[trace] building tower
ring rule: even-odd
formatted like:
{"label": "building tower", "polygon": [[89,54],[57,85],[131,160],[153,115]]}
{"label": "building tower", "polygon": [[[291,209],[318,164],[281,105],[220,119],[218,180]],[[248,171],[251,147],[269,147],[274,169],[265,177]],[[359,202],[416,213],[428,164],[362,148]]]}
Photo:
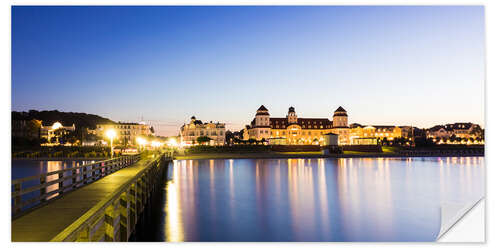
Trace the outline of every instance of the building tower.
{"label": "building tower", "polygon": [[350,142],[349,130],[348,123],[348,116],[346,110],[339,106],[339,108],[334,112],[333,119],[333,128],[332,132],[338,135],[338,141],[340,145],[349,144]]}
{"label": "building tower", "polygon": [[333,119],[333,127],[336,128],[344,128],[348,127],[348,116],[346,110],[339,106],[339,108],[334,112]]}
{"label": "building tower", "polygon": [[259,109],[257,111],[255,118],[254,128],[250,131],[250,138],[252,138],[258,140],[266,140],[270,137],[271,133],[270,124],[270,116],[267,109],[266,109],[262,104]]}
{"label": "building tower", "polygon": [[292,124],[297,123],[297,115],[296,115],[294,107],[290,107],[288,112],[287,117],[286,115],[289,124]]}
{"label": "building tower", "polygon": [[270,116],[267,109],[264,105],[261,105],[259,109],[257,111],[255,118],[255,124],[257,127],[261,127],[266,126],[266,127],[270,126]]}

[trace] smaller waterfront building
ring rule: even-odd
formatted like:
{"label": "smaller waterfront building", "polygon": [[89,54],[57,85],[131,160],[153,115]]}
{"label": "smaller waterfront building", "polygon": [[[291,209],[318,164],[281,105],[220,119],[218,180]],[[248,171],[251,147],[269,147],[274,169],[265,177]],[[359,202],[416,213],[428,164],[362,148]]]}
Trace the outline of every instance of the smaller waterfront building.
{"label": "smaller waterfront building", "polygon": [[56,122],[51,125],[47,126],[41,125],[40,130],[40,138],[44,138],[45,139],[50,143],[59,143],[59,139],[63,136],[67,134],[76,130],[75,123],[70,126],[63,126],[60,122]]}
{"label": "smaller waterfront building", "polygon": [[152,127],[148,125],[143,122],[138,123],[128,122],[118,122],[120,123],[97,124],[96,134],[104,140],[108,140],[105,134],[107,130],[112,129],[116,130],[117,137],[115,143],[123,145],[137,145],[137,137],[147,137],[153,135]]}
{"label": "smaller waterfront building", "polygon": [[338,134],[330,133],[328,133],[323,135],[323,145],[326,146],[338,146],[339,144],[339,139]]}
{"label": "smaller waterfront building", "polygon": [[432,127],[426,131],[427,138],[440,138],[447,139],[453,136],[453,135],[458,138],[474,138],[481,137],[484,132],[480,125],[471,123],[452,123],[454,124],[438,125]]}
{"label": "smaller waterfront building", "polygon": [[181,125],[180,131],[181,145],[185,145],[187,146],[194,145],[198,145],[198,137],[207,137],[211,140],[206,144],[211,145],[224,145],[225,141],[226,134],[225,123],[214,122],[211,121],[207,123],[203,123],[201,120],[197,120],[195,116],[192,116],[190,122],[191,123]]}
{"label": "smaller waterfront building", "polygon": [[[369,144],[373,144],[373,142],[378,140],[382,141],[383,140],[392,141],[396,138],[400,138],[403,137],[403,130],[400,126],[384,125],[363,125],[355,123],[350,125],[350,144],[355,145],[359,145],[367,143]],[[405,133],[408,133],[406,129],[405,127]]]}

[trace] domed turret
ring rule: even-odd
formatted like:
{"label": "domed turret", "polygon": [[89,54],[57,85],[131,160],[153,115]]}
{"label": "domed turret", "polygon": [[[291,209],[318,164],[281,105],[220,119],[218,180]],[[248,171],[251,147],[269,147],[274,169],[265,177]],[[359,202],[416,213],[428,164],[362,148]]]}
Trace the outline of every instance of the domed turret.
{"label": "domed turret", "polygon": [[290,124],[297,123],[297,115],[296,115],[294,107],[290,107],[287,115],[288,123]]}

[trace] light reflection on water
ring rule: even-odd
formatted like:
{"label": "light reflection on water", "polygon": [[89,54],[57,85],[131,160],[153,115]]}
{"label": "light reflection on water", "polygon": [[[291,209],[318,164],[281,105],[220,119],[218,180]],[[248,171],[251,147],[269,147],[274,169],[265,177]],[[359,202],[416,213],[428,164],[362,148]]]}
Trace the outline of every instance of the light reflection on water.
{"label": "light reflection on water", "polygon": [[[95,162],[94,160],[90,161],[74,160],[26,160],[12,160],[11,177],[12,180],[28,177],[39,175],[50,172],[65,169],[76,167],[85,164],[89,164]],[[24,181],[22,185],[23,189],[30,187],[41,184],[39,179],[29,181],[25,182]],[[39,191],[36,191],[23,195],[23,200],[29,199],[39,195]],[[58,173],[54,175],[45,176],[45,182],[53,181],[59,179]],[[46,187],[46,191],[47,193],[58,189],[58,183]],[[49,199],[58,195],[58,193],[55,193],[46,198]],[[67,179],[63,184],[67,185],[72,181]],[[71,173],[67,173],[63,176],[71,175]],[[80,178],[76,179],[80,181]]]}
{"label": "light reflection on water", "polygon": [[469,202],[484,197],[484,169],[482,157],[444,158],[409,158],[395,159],[379,158],[339,159],[264,159],[204,160],[185,160],[175,161],[170,169],[169,180],[166,185],[165,220],[162,229],[164,238],[155,240],[176,241],[433,241],[439,232],[440,222],[440,204],[444,202]]}

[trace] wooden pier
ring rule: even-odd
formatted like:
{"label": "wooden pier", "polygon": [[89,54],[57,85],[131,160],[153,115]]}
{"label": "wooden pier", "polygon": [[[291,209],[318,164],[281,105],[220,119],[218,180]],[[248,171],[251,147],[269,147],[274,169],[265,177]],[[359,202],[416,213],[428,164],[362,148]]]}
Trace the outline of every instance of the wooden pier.
{"label": "wooden pier", "polygon": [[[17,217],[13,217],[11,228],[13,242],[39,241],[127,241],[134,229],[138,219],[151,197],[160,186],[168,166],[168,162],[172,159],[171,154],[162,153],[155,155],[144,155],[130,166],[124,167],[103,176],[89,184],[82,186],[48,202]],[[13,198],[17,200],[18,196],[14,196],[20,190],[13,190]]]}

